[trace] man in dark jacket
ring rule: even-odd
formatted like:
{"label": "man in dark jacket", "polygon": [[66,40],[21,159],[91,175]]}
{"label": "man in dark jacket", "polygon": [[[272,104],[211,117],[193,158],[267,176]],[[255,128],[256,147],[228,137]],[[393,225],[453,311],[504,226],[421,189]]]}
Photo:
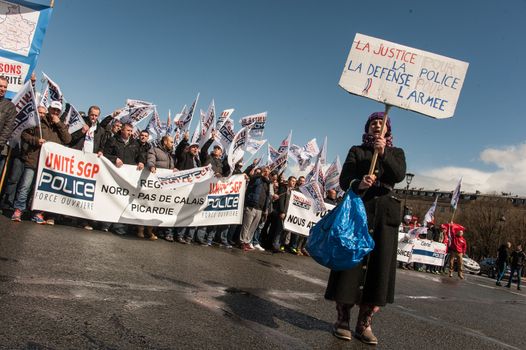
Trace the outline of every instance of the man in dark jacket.
{"label": "man in dark jacket", "polygon": [[508,261],[509,255],[509,250],[511,247],[511,242],[507,242],[506,244],[502,244],[499,248],[497,252],[497,258],[495,263],[497,268],[497,278],[496,283],[497,287],[502,285],[500,281],[503,279],[506,269]]}
{"label": "man in dark jacket", "polygon": [[[197,167],[201,167],[201,162],[199,148],[199,144],[194,142],[189,143],[189,133],[185,132],[181,141],[178,145],[175,152],[176,158],[176,168],[179,170],[189,170]],[[206,231],[205,228],[189,227],[176,227],[174,231],[176,236],[176,241],[185,244],[191,244],[197,230],[199,236],[202,237],[206,235]],[[208,243],[201,239],[198,243],[204,246]]]}
{"label": "man in dark jacket", "polygon": [[142,170],[144,167],[145,159],[145,155],[141,153],[140,143],[132,138],[133,128],[131,124],[125,123],[120,132],[120,133],[109,139],[104,146],[104,156],[107,158],[118,167],[120,167],[124,164],[137,165],[137,170]]}
{"label": "man in dark jacket", "polygon": [[271,172],[267,166],[261,168],[261,173],[251,177],[247,187],[245,198],[245,207],[243,217],[242,227],[240,236],[241,246],[244,251],[253,250],[250,246],[255,231],[262,217],[266,217],[268,208],[270,203],[270,194],[269,190],[270,182],[269,176]]}
{"label": "man in dark jacket", "polygon": [[0,75],[0,173],[3,171],[4,165],[8,150],[7,142],[9,138],[13,128],[16,115],[16,110],[14,105],[10,100],[5,99],[5,95],[7,91],[8,83],[7,79]]}
{"label": "man in dark jacket", "polygon": [[291,191],[295,189],[297,179],[293,176],[290,176],[288,179],[286,184],[280,186],[278,190],[278,194],[279,198],[273,210],[271,220],[271,224],[269,234],[272,240],[272,249],[274,253],[281,252],[281,243],[284,243],[283,237],[283,225],[286,215],[291,194]]}
{"label": "man in dark jacket", "polygon": [[[204,144],[200,152],[200,158],[202,166],[211,165],[216,177],[227,177],[230,173],[230,168],[227,159],[223,157],[223,151],[220,145],[215,145],[211,153],[208,155],[208,150],[216,138],[216,132],[214,131],[211,138]],[[197,229],[197,237],[198,241],[206,242],[207,245],[210,245],[216,235],[220,242],[221,246],[228,249],[232,248],[228,241],[228,237],[229,225],[218,225],[216,226],[210,226],[206,227],[206,234],[203,228]]]}
{"label": "man in dark jacket", "polygon": [[229,165],[226,158],[223,158],[223,151],[221,145],[214,145],[212,152],[208,155],[208,150],[216,138],[216,132],[213,132],[211,137],[203,146],[200,152],[200,159],[202,166],[212,165],[212,168],[216,177],[225,177],[230,174],[230,170]]}
{"label": "man in dark jacket", "polygon": [[84,119],[86,124],[80,129],[71,134],[72,140],[69,145],[72,149],[83,150],[92,153],[98,153],[99,151],[103,151],[106,129],[107,125],[113,120],[113,115],[109,115],[99,122],[100,111],[100,107],[94,105],[89,107],[88,114]]}
{"label": "man in dark jacket", "polygon": [[[133,165],[137,165],[137,170],[141,171],[144,167],[146,155],[141,154],[140,143],[132,138],[133,126],[128,123],[124,123],[120,132],[120,133],[109,139],[104,146],[104,156],[107,158],[119,168],[124,164]],[[125,235],[128,227],[124,224],[116,223],[112,225],[112,231],[119,235]],[[107,224],[102,228],[105,232],[109,228]]]}
{"label": "man in dark jacket", "polygon": [[[24,163],[24,171],[15,197],[14,206],[15,210],[11,219],[18,222],[21,221],[22,212],[26,209],[27,199],[33,185],[33,181],[38,165],[41,147],[46,141],[55,142],[61,144],[67,144],[71,141],[71,137],[66,127],[60,119],[62,104],[58,101],[52,101],[47,115],[45,107],[39,106],[37,110],[39,114],[41,123],[40,129],[38,126],[24,130],[21,135],[22,143],[22,154],[21,158]],[[50,219],[46,222],[42,213],[38,212],[33,215],[32,221],[38,224],[54,224],[54,219]]]}
{"label": "man in dark jacket", "polygon": [[334,205],[338,205],[338,200],[336,190],[330,189],[331,190],[327,190],[327,195],[324,200],[324,202],[330,204]]}
{"label": "man in dark jacket", "polygon": [[192,169],[197,167],[201,167],[201,162],[199,148],[199,143],[189,143],[189,134],[190,133],[186,132],[177,147],[175,153],[177,161],[176,166],[178,170],[187,170]]}
{"label": "man in dark jacket", "polygon": [[149,132],[146,130],[144,130],[139,133],[139,136],[137,141],[139,144],[139,151],[141,155],[141,160],[145,165],[147,161],[147,157],[149,152],[152,147],[150,143],[148,142],[149,140]]}
{"label": "man in dark jacket", "polygon": [[526,260],[526,253],[522,249],[521,244],[517,244],[516,248],[510,255],[510,274],[507,286],[505,287],[510,288],[514,274],[517,273],[517,290],[521,290],[520,286],[521,284],[522,269]]}

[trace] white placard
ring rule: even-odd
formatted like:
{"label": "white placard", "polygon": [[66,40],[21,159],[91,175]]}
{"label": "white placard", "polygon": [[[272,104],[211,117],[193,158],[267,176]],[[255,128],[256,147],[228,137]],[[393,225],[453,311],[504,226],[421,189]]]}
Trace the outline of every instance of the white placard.
{"label": "white placard", "polygon": [[468,67],[468,63],[454,59],[357,33],[338,84],[345,90],[353,94],[373,99],[383,103],[414,111],[438,119],[453,117]]}

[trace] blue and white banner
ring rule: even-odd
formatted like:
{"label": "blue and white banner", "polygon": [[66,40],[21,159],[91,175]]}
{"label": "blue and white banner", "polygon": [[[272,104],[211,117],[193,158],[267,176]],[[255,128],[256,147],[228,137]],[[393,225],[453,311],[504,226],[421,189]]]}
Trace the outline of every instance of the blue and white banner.
{"label": "blue and white banner", "polygon": [[51,142],[46,142],[42,147],[33,200],[33,209],[99,221],[124,223],[140,225],[171,227],[241,224],[246,186],[244,175],[237,175],[227,178],[212,177],[204,181],[191,183],[171,190],[165,190],[156,178],[173,174],[172,169],[158,169],[155,175],[144,169],[140,172],[135,166],[127,165],[118,168],[106,158],[65,147]]}
{"label": "blue and white banner", "polygon": [[438,266],[443,266],[446,253],[446,246],[445,244],[425,239],[419,239],[409,233],[398,232],[398,239],[397,260],[401,262],[408,263],[414,262]]}
{"label": "blue and white banner", "polygon": [[52,12],[52,8],[42,5],[21,0],[1,0],[0,5],[0,74],[8,78],[8,90],[5,97],[12,99],[30,77],[36,65],[46,31]]}
{"label": "blue and white banner", "polygon": [[420,240],[416,239],[414,243],[412,251],[411,260],[409,261],[426,264],[430,265],[443,266],[446,253],[446,248],[445,244],[436,242],[429,240]]}

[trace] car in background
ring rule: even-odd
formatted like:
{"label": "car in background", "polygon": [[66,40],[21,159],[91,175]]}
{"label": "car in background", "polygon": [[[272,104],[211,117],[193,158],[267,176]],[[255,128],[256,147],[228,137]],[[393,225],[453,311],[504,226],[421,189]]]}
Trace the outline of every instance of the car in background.
{"label": "car in background", "polygon": [[[490,278],[495,279],[497,276],[497,272],[496,259],[494,258],[484,258],[486,259],[482,259],[479,263],[480,267],[480,270],[479,275],[486,275]],[[506,265],[506,270],[503,277],[503,280],[506,281],[509,279],[510,273],[511,272],[509,264]],[[515,275],[513,281],[516,282],[517,278]]]}
{"label": "car in background", "polygon": [[479,274],[479,273],[481,269],[480,265],[466,254],[464,254],[462,258],[463,262],[463,266],[465,271],[470,273],[471,274]]}
{"label": "car in background", "polygon": [[497,274],[496,259],[494,258],[483,258],[479,263],[480,269],[479,274],[481,275],[483,274],[488,276],[488,277],[493,279],[496,278]]}

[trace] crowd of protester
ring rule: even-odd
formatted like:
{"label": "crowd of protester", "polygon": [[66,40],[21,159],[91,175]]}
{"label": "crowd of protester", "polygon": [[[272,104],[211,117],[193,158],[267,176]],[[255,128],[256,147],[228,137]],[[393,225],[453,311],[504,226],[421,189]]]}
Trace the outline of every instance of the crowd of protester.
{"label": "crowd of protester", "polygon": [[[276,253],[287,252],[299,255],[309,255],[305,248],[305,237],[294,233],[285,231],[283,225],[291,192],[305,183],[305,176],[291,176],[286,180],[282,174],[271,172],[267,166],[258,166],[257,159],[243,171],[243,163],[239,160],[232,172],[221,146],[214,142],[217,136],[213,132],[211,138],[201,147],[190,139],[188,131],[183,134],[180,141],[176,146],[172,136],[166,135],[159,140],[152,140],[147,130],[141,131],[135,139],[132,125],[118,120],[120,109],[101,119],[101,108],[95,105],[89,107],[87,114],[81,113],[85,126],[70,135],[64,120],[71,106],[57,101],[52,101],[49,107],[38,106],[40,125],[22,131],[20,144],[11,151],[6,179],[1,198],[1,208],[6,213],[11,213],[11,220],[19,222],[26,217],[38,224],[54,225],[57,220],[64,224],[76,225],[88,230],[96,229],[121,235],[135,235],[141,239],[156,240],[160,237],[170,242],[208,246],[215,244],[225,248],[239,247],[245,251],[258,250],[269,250]],[[144,168],[153,173],[160,169],[186,170],[211,164],[216,177],[222,177],[244,173],[247,181],[242,225],[220,225],[204,227],[180,227],[166,228],[116,223],[99,222],[38,211],[29,211],[41,147],[47,140],[75,149],[93,153],[107,158],[118,168],[124,164],[133,165],[141,172]],[[14,119],[14,107],[2,114],[0,146],[4,150]],[[1,94],[2,86],[8,83],[0,78],[0,108],[12,107],[12,103],[3,98],[5,91]],[[337,200],[336,190],[328,190],[327,203],[335,204]]]}

